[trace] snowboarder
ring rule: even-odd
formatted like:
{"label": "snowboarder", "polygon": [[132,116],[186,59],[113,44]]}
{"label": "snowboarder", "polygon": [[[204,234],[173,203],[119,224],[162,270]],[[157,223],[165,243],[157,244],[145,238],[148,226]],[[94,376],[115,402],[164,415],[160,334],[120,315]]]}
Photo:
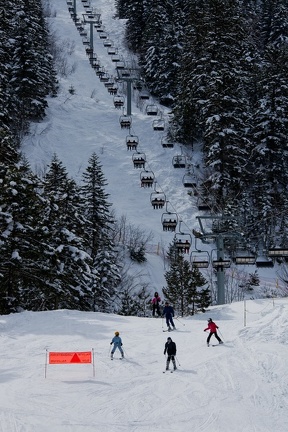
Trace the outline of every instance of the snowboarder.
{"label": "snowboarder", "polygon": [[165,306],[162,313],[162,317],[166,316],[166,322],[168,329],[168,331],[170,331],[172,330],[170,324],[172,325],[173,329],[176,329],[173,320],[174,314],[174,310],[172,306],[170,306],[168,301],[166,301],[165,304]]}
{"label": "snowboarder", "polygon": [[119,335],[119,333],[120,332],[116,331],[114,336],[110,344],[110,345],[114,344],[114,345],[111,352],[111,360],[113,359],[113,355],[116,349],[118,348],[121,354],[121,357],[124,358],[124,353],[122,347],[122,341]]}
{"label": "snowboarder", "polygon": [[177,369],[175,360],[176,352],[176,346],[175,342],[172,341],[171,337],[169,337],[168,336],[167,341],[165,344],[164,355],[167,353],[166,370],[170,370],[169,369],[170,360],[172,360],[173,366],[175,371]]}
{"label": "snowboarder", "polygon": [[157,292],[155,292],[154,297],[152,300],[152,307],[153,309],[152,313],[153,317],[155,316],[155,311],[156,311],[158,316],[161,316],[160,308],[159,305],[161,301],[161,299]]}
{"label": "snowboarder", "polygon": [[210,332],[207,338],[207,345],[209,348],[209,343],[212,336],[213,335],[215,336],[219,343],[220,344],[222,344],[223,343],[221,339],[218,335],[217,333],[217,329],[219,328],[213,321],[210,317],[208,320],[208,327],[203,331],[205,332],[208,330],[210,330]]}

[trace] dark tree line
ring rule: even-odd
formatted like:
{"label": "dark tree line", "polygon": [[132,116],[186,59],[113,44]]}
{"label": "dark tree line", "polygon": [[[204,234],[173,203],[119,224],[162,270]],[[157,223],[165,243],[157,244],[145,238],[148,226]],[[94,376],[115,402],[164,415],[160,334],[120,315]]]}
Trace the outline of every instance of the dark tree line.
{"label": "dark tree line", "polygon": [[116,8],[121,18],[127,18],[126,37],[128,47],[138,55],[145,80],[151,91],[161,102],[170,105],[173,115],[169,132],[172,139],[188,145],[202,144],[203,166],[199,175],[199,182],[195,193],[208,203],[212,212],[237,217],[239,231],[243,232],[246,240],[245,248],[249,249],[248,238],[259,249],[277,246],[287,247],[288,151],[287,147],[288,135],[287,123],[288,119],[288,0],[163,0],[115,0]]}

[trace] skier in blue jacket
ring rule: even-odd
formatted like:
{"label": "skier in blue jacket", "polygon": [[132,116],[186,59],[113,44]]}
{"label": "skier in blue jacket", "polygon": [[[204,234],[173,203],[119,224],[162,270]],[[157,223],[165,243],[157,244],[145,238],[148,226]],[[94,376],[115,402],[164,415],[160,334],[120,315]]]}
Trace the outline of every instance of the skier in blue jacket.
{"label": "skier in blue jacket", "polygon": [[[166,301],[165,304],[165,306],[162,313],[162,317],[166,316],[166,322],[168,329],[168,331],[171,331],[172,329],[171,328],[172,325],[173,331],[175,329],[175,325],[173,321],[174,314],[174,310],[172,306],[170,306],[168,301]],[[171,326],[169,325],[171,324]]]}
{"label": "skier in blue jacket", "polygon": [[113,355],[116,349],[118,348],[121,354],[121,357],[124,358],[124,353],[122,347],[122,341],[119,335],[119,333],[120,332],[116,331],[114,336],[110,344],[110,345],[114,344],[114,345],[111,352],[111,360],[113,360]]}

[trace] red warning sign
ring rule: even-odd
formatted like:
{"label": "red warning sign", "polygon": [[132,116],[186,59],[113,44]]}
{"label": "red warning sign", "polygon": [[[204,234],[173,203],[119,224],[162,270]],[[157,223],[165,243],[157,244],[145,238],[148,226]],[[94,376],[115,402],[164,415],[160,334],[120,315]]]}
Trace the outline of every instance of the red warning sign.
{"label": "red warning sign", "polygon": [[79,363],[77,364],[84,363],[92,363],[92,352],[88,351],[89,352],[49,352],[49,364],[62,364]]}

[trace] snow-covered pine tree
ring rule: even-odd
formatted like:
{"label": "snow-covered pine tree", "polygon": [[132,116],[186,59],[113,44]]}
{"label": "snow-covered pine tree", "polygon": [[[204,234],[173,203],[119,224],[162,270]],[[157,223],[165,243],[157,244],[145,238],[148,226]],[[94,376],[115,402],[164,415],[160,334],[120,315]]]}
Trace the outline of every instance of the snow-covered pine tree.
{"label": "snow-covered pine tree", "polygon": [[288,36],[288,22],[287,1],[271,1],[267,0],[264,4],[263,25],[263,57],[262,64],[257,77],[258,81],[257,92],[258,97],[254,112],[251,133],[253,137],[253,149],[251,161],[251,175],[249,179],[253,179],[253,187],[250,193],[253,197],[254,217],[254,233],[264,241],[264,246],[269,247],[273,246],[275,237],[279,231],[279,227],[282,226],[282,236],[288,233],[283,223],[288,197],[288,154],[287,150],[288,110],[288,86],[287,82],[288,64],[287,40]]}
{"label": "snow-covered pine tree", "polygon": [[[18,147],[16,143],[16,139],[12,135],[8,127],[4,126],[0,128],[0,171],[5,170],[10,166],[14,164],[19,161],[20,157],[17,151]],[[0,99],[1,97],[1,89],[0,91]]]}
{"label": "snow-covered pine tree", "polygon": [[31,171],[27,162],[23,160],[16,164],[7,165],[0,164],[1,187],[0,192],[0,243],[1,247],[0,260],[0,314],[15,312],[22,308],[36,310],[40,300],[38,296],[44,282],[42,260],[44,251],[43,240],[43,234],[40,227],[43,207],[43,202],[39,194],[40,181]]}
{"label": "snow-covered pine tree", "polygon": [[203,276],[197,268],[191,268],[191,264],[186,260],[182,254],[179,254],[171,263],[170,269],[164,275],[167,283],[167,287],[163,289],[163,293],[168,300],[174,305],[176,311],[182,315],[190,314],[195,312],[195,304],[197,304],[201,296],[197,288],[204,286],[207,282]]}
{"label": "snow-covered pine tree", "polygon": [[9,78],[13,106],[10,104],[13,115],[15,133],[22,135],[27,132],[29,121],[43,119],[47,105],[46,96],[50,93],[55,93],[55,75],[53,69],[53,65],[52,58],[48,50],[48,33],[43,16],[42,5],[36,0],[26,1],[22,0],[18,0],[13,8],[14,14],[12,18],[13,24],[11,32],[13,36],[13,44],[10,43],[11,57],[12,65]]}
{"label": "snow-covered pine tree", "polygon": [[128,9],[134,2],[134,0],[115,0],[116,16],[120,19],[125,19],[128,17],[127,14]]}
{"label": "snow-covered pine tree", "polygon": [[106,182],[98,156],[94,152],[89,159],[87,168],[83,175],[83,183],[81,187],[81,194],[84,205],[82,210],[85,217],[85,231],[84,236],[85,246],[92,258],[93,268],[97,270],[98,278],[93,287],[94,293],[94,310],[106,312],[111,310],[113,297],[115,293],[115,289],[120,281],[120,277],[119,270],[116,259],[117,255],[115,245],[112,240],[112,233],[114,220],[110,212],[111,205],[108,201],[108,195],[105,191]]}
{"label": "snow-covered pine tree", "polygon": [[145,30],[145,25],[146,25],[144,13],[144,6],[145,0],[130,0],[126,7],[126,14],[125,18],[128,18],[126,23],[125,36],[126,41],[129,49],[136,53],[141,53],[142,46],[142,42],[143,34]]}
{"label": "snow-covered pine tree", "polygon": [[153,93],[158,79],[159,61],[161,54],[161,49],[162,41],[165,35],[165,29],[168,24],[168,21],[165,6],[162,0],[155,0],[153,1],[149,0],[148,5],[150,7],[145,9],[146,27],[143,36],[143,47],[141,59],[145,78],[146,81]]}
{"label": "snow-covered pine tree", "polygon": [[42,229],[46,236],[45,264],[47,268],[45,290],[43,294],[43,308],[47,309],[72,308],[80,310],[90,310],[93,299],[92,292],[93,281],[96,275],[92,273],[92,260],[90,254],[86,251],[83,238],[85,234],[85,223],[83,215],[79,189],[73,180],[69,178],[66,169],[55,154],[43,179],[45,204],[45,210],[43,214]]}

